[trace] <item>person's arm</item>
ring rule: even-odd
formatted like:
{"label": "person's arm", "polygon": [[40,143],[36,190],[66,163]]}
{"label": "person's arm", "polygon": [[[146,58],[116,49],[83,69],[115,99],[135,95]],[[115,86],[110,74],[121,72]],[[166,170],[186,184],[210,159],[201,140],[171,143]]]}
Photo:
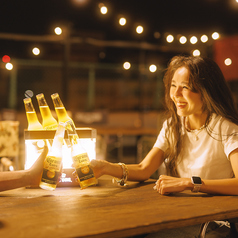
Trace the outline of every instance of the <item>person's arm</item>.
{"label": "person's arm", "polygon": [[[127,164],[128,172],[128,180],[133,181],[143,181],[149,179],[149,178],[158,168],[163,162],[164,160],[164,152],[160,149],[155,147],[151,149],[151,150],[140,164]],[[97,178],[103,175],[110,175],[114,177],[121,178],[122,176],[122,169],[120,165],[115,163],[111,163],[104,160],[92,160],[91,163],[94,173]]]}
{"label": "person's arm", "polygon": [[39,185],[43,167],[43,163],[46,156],[48,152],[48,149],[46,145],[42,153],[37,160],[30,169],[26,170],[12,171],[11,173],[10,171],[4,172],[0,172],[0,191],[2,191],[28,186]]}
{"label": "person's arm", "polygon": [[[206,180],[202,179],[202,185],[200,188],[200,192],[211,194],[233,195],[238,195],[238,149],[237,149],[230,153],[230,159],[232,167],[235,177],[233,178],[222,179],[212,180]],[[169,176],[161,175],[156,184],[155,188],[159,193],[163,194],[167,194],[177,192],[181,192],[185,190],[191,190],[193,189],[193,185],[191,181],[191,178],[177,178]]]}

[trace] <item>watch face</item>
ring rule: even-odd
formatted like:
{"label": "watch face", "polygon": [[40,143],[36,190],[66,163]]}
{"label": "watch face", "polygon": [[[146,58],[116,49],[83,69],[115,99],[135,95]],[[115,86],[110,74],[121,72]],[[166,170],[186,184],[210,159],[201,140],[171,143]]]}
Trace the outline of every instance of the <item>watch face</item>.
{"label": "watch face", "polygon": [[192,179],[193,179],[193,183],[196,184],[202,184],[201,178],[196,176],[193,176]]}

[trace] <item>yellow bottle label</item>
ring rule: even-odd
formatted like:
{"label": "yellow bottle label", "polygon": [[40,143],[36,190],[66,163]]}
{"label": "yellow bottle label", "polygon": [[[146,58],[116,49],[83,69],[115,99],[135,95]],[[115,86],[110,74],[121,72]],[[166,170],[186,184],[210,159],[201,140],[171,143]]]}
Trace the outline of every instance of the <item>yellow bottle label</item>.
{"label": "yellow bottle label", "polygon": [[77,155],[72,158],[73,160],[74,166],[76,170],[78,177],[80,181],[81,182],[89,179],[94,178],[94,174],[92,169],[91,169],[89,165],[90,161],[88,157],[87,153],[84,153]]}
{"label": "yellow bottle label", "polygon": [[59,158],[52,156],[47,156],[44,162],[44,166],[43,170],[42,177],[41,181],[45,183],[52,184],[57,184],[57,181],[60,174],[61,160],[61,158]]}

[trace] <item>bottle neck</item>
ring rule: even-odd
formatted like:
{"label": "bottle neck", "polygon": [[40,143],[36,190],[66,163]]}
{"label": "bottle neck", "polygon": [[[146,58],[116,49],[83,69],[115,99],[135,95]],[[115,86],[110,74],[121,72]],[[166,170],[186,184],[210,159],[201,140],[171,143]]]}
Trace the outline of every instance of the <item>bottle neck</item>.
{"label": "bottle neck", "polygon": [[56,131],[53,142],[51,149],[52,151],[61,150],[63,143],[64,136],[65,132],[65,125],[61,123],[60,123]]}
{"label": "bottle neck", "polygon": [[43,96],[41,97],[37,97],[39,107],[40,106],[48,106],[48,105],[44,97]]}
{"label": "bottle neck", "polygon": [[51,95],[53,103],[55,107],[64,107],[64,106],[58,94],[54,94],[52,95]]}
{"label": "bottle neck", "polygon": [[34,108],[31,100],[27,100],[29,101],[24,101],[25,107],[25,111],[28,112],[35,112],[35,109]]}

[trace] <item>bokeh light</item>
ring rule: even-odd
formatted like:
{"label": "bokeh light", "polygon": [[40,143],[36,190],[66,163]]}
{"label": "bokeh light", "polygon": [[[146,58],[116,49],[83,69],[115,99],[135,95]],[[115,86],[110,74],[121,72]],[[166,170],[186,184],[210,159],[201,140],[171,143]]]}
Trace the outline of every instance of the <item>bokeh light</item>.
{"label": "bokeh light", "polygon": [[57,35],[61,35],[62,33],[62,29],[60,27],[56,27],[54,30],[55,34]]}
{"label": "bokeh light", "polygon": [[192,36],[190,39],[190,43],[192,44],[196,44],[198,40],[196,36]]}
{"label": "bokeh light", "polygon": [[144,29],[142,29],[144,28],[140,25],[136,27],[136,31],[138,34],[142,34]]}
{"label": "bokeh light", "polygon": [[187,42],[187,38],[185,36],[181,36],[179,39],[179,41],[181,44],[185,44]]}
{"label": "bokeh light", "polygon": [[35,46],[32,50],[32,53],[37,56],[38,55],[40,54],[40,49],[36,47]]}
{"label": "bokeh light", "polygon": [[208,40],[208,36],[206,35],[202,35],[200,39],[202,41],[200,42],[206,43]]}
{"label": "bokeh light", "polygon": [[212,39],[216,40],[220,38],[220,36],[218,32],[214,32],[212,35]]}
{"label": "bokeh light", "polygon": [[125,25],[127,21],[126,22],[126,18],[122,17],[119,19],[119,23],[122,27],[123,26]]}
{"label": "bokeh light", "polygon": [[157,66],[153,64],[149,66],[149,71],[153,73],[156,72],[157,68]]}
{"label": "bokeh light", "polygon": [[105,15],[106,13],[107,15],[108,10],[106,6],[101,6],[100,9],[101,14]]}
{"label": "bokeh light", "polygon": [[123,67],[126,71],[127,70],[130,69],[131,65],[129,62],[124,62]]}
{"label": "bokeh light", "polygon": [[232,64],[232,60],[230,58],[226,58],[224,61],[225,65],[228,66]]}
{"label": "bokeh light", "polygon": [[196,49],[192,52],[193,56],[200,56],[200,51],[197,49]]}
{"label": "bokeh light", "polygon": [[174,40],[174,36],[170,34],[166,37],[166,41],[169,43],[172,43]]}
{"label": "bokeh light", "polygon": [[6,63],[10,62],[11,58],[7,55],[4,55],[2,58],[2,60],[5,64]]}
{"label": "bokeh light", "polygon": [[13,64],[11,63],[6,63],[5,68],[8,70],[12,70],[13,68]]}

